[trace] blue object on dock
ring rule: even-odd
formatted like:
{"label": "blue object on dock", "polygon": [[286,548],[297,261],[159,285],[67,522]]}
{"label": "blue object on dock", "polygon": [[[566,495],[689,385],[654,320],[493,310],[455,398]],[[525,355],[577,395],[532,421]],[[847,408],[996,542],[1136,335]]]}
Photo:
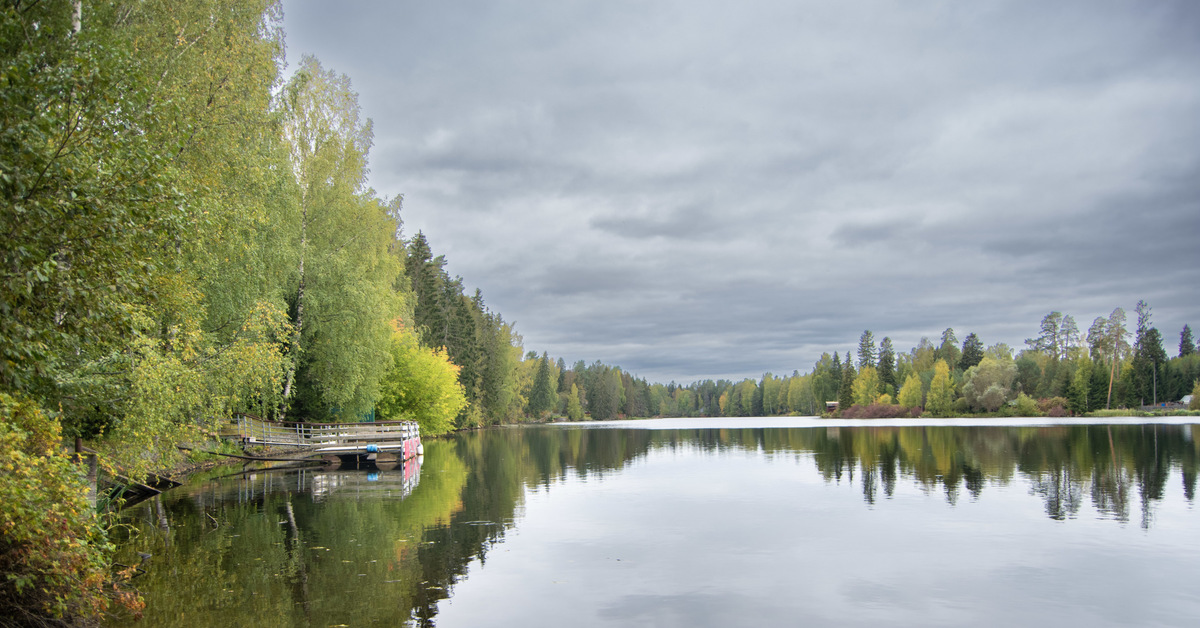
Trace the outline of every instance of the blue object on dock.
{"label": "blue object on dock", "polygon": [[379,472],[369,472],[366,479],[370,482],[377,481],[379,480]]}
{"label": "blue object on dock", "polygon": [[366,451],[370,453],[376,453],[379,451],[377,446],[374,444],[371,444],[367,445]]}

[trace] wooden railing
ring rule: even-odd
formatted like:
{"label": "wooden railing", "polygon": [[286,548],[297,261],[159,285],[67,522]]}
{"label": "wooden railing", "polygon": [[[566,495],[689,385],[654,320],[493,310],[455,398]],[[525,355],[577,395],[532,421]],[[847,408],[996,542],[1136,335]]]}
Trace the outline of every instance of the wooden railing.
{"label": "wooden railing", "polygon": [[238,435],[248,444],[310,447],[320,451],[347,451],[389,450],[404,449],[404,442],[419,442],[419,428],[417,423],[405,421],[386,421],[366,423],[328,423],[272,422],[248,415],[237,415],[236,420]]}

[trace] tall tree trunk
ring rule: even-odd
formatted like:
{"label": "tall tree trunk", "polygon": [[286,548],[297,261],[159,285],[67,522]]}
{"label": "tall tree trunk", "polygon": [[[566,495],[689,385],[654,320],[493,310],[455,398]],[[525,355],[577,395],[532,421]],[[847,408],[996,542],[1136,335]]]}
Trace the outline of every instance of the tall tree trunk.
{"label": "tall tree trunk", "polygon": [[1115,375],[1116,356],[1114,355],[1110,372],[1110,380],[1108,390],[1108,394],[1106,404],[1106,409],[1111,409],[1111,397],[1113,384],[1113,380]]}

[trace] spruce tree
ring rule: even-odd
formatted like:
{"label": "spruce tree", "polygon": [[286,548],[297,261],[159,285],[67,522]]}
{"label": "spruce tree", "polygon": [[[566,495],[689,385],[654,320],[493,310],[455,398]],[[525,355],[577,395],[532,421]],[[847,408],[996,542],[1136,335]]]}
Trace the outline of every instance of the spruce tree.
{"label": "spruce tree", "polygon": [[873,333],[869,330],[865,330],[860,337],[858,352],[858,368],[861,369],[867,366],[872,366],[876,363],[875,348]]}
{"label": "spruce tree", "polygon": [[880,344],[878,362],[877,368],[880,381],[883,386],[890,386],[893,393],[898,390],[899,386],[896,377],[896,360],[894,348],[890,337],[884,337]]}
{"label": "spruce tree", "polygon": [[1193,334],[1188,325],[1185,324],[1180,335],[1179,350],[1179,357],[1184,357],[1195,353],[1196,349],[1193,338]]}
{"label": "spruce tree", "polygon": [[528,402],[528,411],[531,417],[538,418],[552,410],[555,405],[556,397],[551,380],[550,362],[546,354],[541,357]]}
{"label": "spruce tree", "polygon": [[1135,337],[1134,353],[1131,365],[1133,373],[1132,381],[1133,387],[1126,393],[1132,395],[1127,399],[1144,405],[1158,401],[1163,396],[1158,393],[1164,390],[1164,379],[1161,372],[1155,373],[1164,367],[1167,359],[1162,343],[1161,333],[1152,324],[1152,308],[1144,301],[1139,301],[1135,309],[1138,316],[1137,329]]}
{"label": "spruce tree", "polygon": [[959,351],[957,338],[953,328],[947,328],[943,333],[941,337],[941,343],[935,352],[935,357],[945,361],[948,367],[952,368],[958,364],[959,358]]}
{"label": "spruce tree", "polygon": [[856,376],[855,370],[851,361],[849,352],[847,352],[845,363],[842,368],[842,377],[838,396],[840,414],[852,406],[854,402],[852,386]]}
{"label": "spruce tree", "polygon": [[962,354],[959,361],[959,369],[965,371],[981,362],[984,356],[984,346],[982,342],[973,331],[965,339],[962,346]]}

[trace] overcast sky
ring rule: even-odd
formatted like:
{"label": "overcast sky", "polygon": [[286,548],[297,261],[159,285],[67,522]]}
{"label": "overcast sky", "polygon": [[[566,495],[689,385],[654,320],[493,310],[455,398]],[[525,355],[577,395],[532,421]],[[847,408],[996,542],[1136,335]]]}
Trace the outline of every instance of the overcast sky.
{"label": "overcast sky", "polygon": [[527,348],[572,362],[601,360],[657,382],[809,371],[822,351],[853,351],[864,328],[891,338],[901,352],[949,327],[1018,348],[1052,309],[1073,315],[1084,333],[1094,317],[1147,301],[1174,357],[1182,325],[1200,323],[1200,1],[927,2],[530,0],[456,2],[283,0],[290,70],[304,53],[350,77],[375,131],[371,183],[380,196],[404,195],[405,233],[423,232],[469,289],[481,288],[487,305],[515,324]]}

